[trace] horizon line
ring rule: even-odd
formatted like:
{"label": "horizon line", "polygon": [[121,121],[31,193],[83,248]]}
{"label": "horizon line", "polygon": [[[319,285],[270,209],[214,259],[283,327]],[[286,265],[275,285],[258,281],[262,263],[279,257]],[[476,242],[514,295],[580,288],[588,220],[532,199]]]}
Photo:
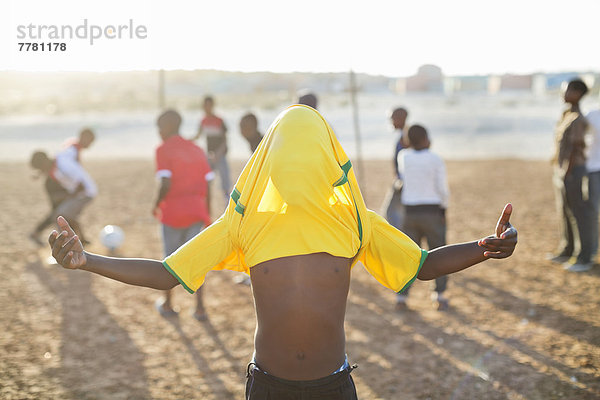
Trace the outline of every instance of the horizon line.
{"label": "horizon line", "polygon": [[[357,74],[378,77],[376,76],[391,78],[406,78],[418,75],[416,70],[412,75],[396,75],[381,73],[358,71],[352,69],[344,70],[320,71],[299,70],[287,71],[257,70],[248,71],[231,69],[203,68],[173,68],[123,69],[94,70],[74,69],[59,70],[9,69],[5,69],[0,67],[0,72],[11,73],[61,74],[76,73],[90,73],[94,74],[115,73],[125,73],[158,72],[162,71],[169,72],[218,72],[248,74],[257,74],[266,73],[282,75],[303,74],[347,74],[353,72]],[[529,72],[519,72],[511,71],[501,72],[473,73],[448,74],[444,72],[442,68],[435,64],[422,64],[419,68],[426,65],[431,65],[440,68],[443,77],[492,76],[500,76],[513,75],[517,76],[540,75],[554,75],[574,73],[581,74],[600,74],[600,69],[587,68],[577,69],[565,69],[548,71],[540,70]]]}

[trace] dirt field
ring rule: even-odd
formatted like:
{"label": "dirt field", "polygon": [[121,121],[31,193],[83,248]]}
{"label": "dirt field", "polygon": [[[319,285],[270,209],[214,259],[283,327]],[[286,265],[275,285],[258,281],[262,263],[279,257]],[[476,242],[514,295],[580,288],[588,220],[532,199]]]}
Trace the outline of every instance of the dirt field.
{"label": "dirt field", "polygon": [[[600,399],[600,266],[581,274],[569,273],[544,259],[557,243],[557,223],[548,163],[526,161],[448,162],[452,198],[448,214],[450,242],[472,240],[491,233],[504,202],[514,203],[513,223],[519,230],[520,244],[511,260],[491,261],[450,277],[451,312],[440,313],[431,306],[429,282],[417,282],[408,301],[411,311],[401,315],[394,311],[394,294],[379,285],[360,265],[354,268],[346,321],[349,357],[360,367],[353,373],[361,399]],[[26,164],[0,164],[0,224],[4,233],[0,256],[0,399],[242,399],[246,365],[251,355],[255,323],[250,287],[233,283],[236,273],[212,272],[204,288],[209,320],[201,324],[191,317],[194,298],[178,287],[174,299],[181,310],[179,318],[171,321],[161,318],[152,306],[159,293],[150,289],[131,287],[80,271],[68,271],[44,263],[49,251],[37,249],[24,238],[48,209],[40,180],[34,181]],[[162,257],[158,224],[150,215],[156,188],[151,161],[118,161],[86,163],[99,186],[100,195],[81,217],[93,242],[88,250],[105,253],[96,235],[105,224],[117,224],[126,231],[126,241],[119,254],[126,256]],[[368,207],[378,210],[391,176],[390,162],[367,162],[366,196]]]}

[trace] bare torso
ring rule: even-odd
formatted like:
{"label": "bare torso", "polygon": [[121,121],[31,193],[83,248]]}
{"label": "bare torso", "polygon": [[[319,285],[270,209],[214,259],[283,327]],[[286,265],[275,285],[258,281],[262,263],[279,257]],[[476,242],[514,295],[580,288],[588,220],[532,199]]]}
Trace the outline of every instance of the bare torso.
{"label": "bare torso", "polygon": [[308,380],[321,378],[330,374],[342,365],[345,355],[345,341],[344,322],[346,303],[349,289],[351,260],[322,253],[274,259],[257,265],[250,269],[257,319],[257,326],[255,338],[256,361],[261,368],[272,375],[289,380]]}

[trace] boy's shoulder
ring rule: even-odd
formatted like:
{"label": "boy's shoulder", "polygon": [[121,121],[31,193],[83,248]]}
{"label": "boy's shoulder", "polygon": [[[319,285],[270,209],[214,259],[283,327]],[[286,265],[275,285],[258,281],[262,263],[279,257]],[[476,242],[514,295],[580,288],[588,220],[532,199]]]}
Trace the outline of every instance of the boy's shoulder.
{"label": "boy's shoulder", "polygon": [[444,163],[443,158],[437,153],[428,148],[427,149],[417,150],[410,148],[404,149],[399,153],[399,157],[410,158],[416,159],[425,160],[437,163]]}
{"label": "boy's shoulder", "polygon": [[444,161],[441,155],[436,152],[429,150],[429,154],[430,153],[432,158],[436,160],[437,164],[438,163],[444,164]]}
{"label": "boy's shoulder", "polygon": [[188,162],[199,163],[208,163],[208,159],[204,150],[191,140],[180,137],[179,140],[173,141],[167,141],[160,144],[156,149],[156,159],[165,161],[168,160],[179,160],[184,159]]}
{"label": "boy's shoulder", "polygon": [[168,154],[179,151],[183,148],[187,148],[197,145],[192,141],[182,137],[180,135],[176,135],[164,141],[157,146],[156,151],[158,153],[164,154]]}
{"label": "boy's shoulder", "polygon": [[408,156],[408,155],[422,157],[431,157],[431,155],[437,156],[437,154],[432,151],[428,148],[417,150],[413,148],[405,148],[400,151],[401,154]]}

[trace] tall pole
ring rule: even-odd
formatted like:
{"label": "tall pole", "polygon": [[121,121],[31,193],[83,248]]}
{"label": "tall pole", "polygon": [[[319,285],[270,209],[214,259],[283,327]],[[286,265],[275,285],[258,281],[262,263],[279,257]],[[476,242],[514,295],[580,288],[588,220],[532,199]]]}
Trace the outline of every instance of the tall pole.
{"label": "tall pole", "polygon": [[358,182],[362,187],[363,192],[365,193],[364,197],[366,202],[366,180],[364,177],[364,169],[362,153],[362,149],[360,129],[357,96],[357,90],[356,77],[354,71],[350,69],[350,92],[353,117],[353,121],[355,136],[356,155],[357,171],[355,168],[355,173],[357,173]]}
{"label": "tall pole", "polygon": [[161,69],[157,72],[159,72],[158,81],[158,105],[160,110],[164,110],[165,108],[165,70]]}

